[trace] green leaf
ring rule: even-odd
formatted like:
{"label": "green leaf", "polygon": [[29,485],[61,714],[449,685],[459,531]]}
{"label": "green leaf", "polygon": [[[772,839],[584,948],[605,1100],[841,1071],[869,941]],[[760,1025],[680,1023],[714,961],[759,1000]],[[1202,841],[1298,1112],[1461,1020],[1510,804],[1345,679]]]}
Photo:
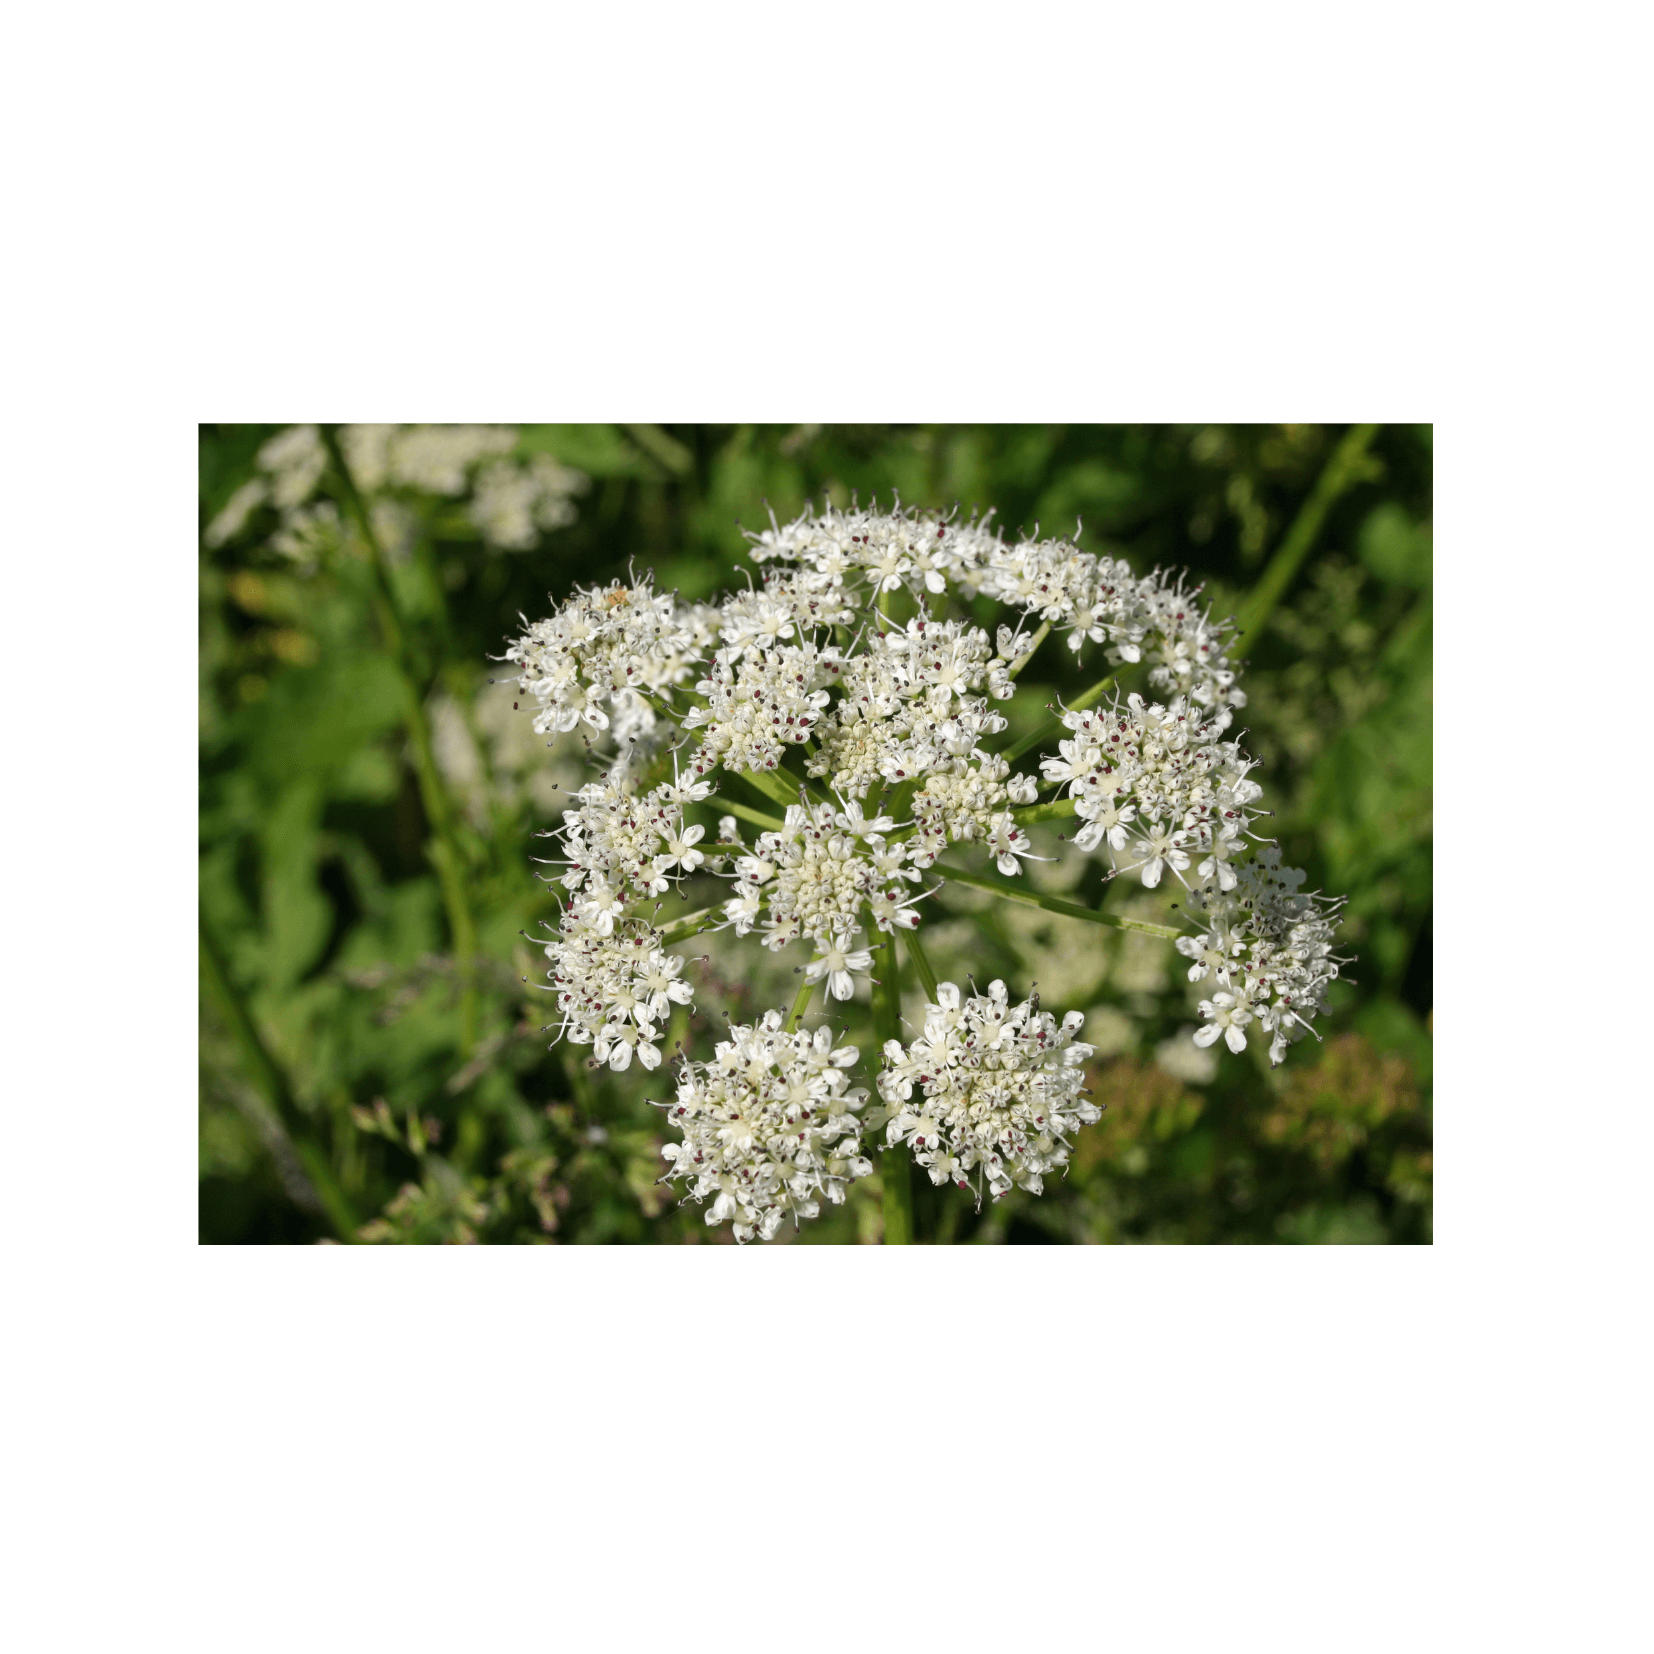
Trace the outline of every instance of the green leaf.
{"label": "green leaf", "polygon": [[652,474],[653,468],[619,426],[607,424],[533,424],[520,427],[517,452],[522,455],[545,453],[594,477],[642,477]]}
{"label": "green leaf", "polygon": [[268,985],[278,988],[293,984],[316,959],[327,940],[332,924],[332,905],[316,885],[316,851],[322,803],[321,787],[312,779],[290,786],[269,816],[264,833],[263,911],[265,934],[265,972]]}
{"label": "green leaf", "polygon": [[1369,513],[1359,533],[1357,547],[1361,561],[1373,573],[1390,584],[1426,590],[1432,578],[1432,538],[1429,526],[1415,522],[1405,508],[1395,501],[1385,501]]}

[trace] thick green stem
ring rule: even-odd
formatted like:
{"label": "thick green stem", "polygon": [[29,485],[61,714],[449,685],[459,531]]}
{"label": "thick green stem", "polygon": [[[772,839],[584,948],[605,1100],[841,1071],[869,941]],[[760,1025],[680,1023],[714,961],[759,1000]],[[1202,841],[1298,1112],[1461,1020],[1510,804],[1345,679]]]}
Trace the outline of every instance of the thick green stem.
{"label": "thick green stem", "polygon": [[228,1022],[239,1047],[247,1073],[294,1150],[338,1239],[354,1243],[360,1221],[337,1181],[327,1155],[312,1139],[286,1074],[264,1042],[207,921],[204,909],[199,912],[200,961],[202,976]]}
{"label": "thick green stem", "polygon": [[785,823],[782,819],[771,816],[752,808],[732,801],[721,795],[717,795],[717,807],[723,812],[769,831],[785,831]]}
{"label": "thick green stem", "polygon": [[469,1058],[475,1047],[478,1028],[478,997],[476,985],[477,934],[465,888],[462,858],[445,790],[435,757],[406,631],[396,604],[383,554],[371,517],[350,473],[333,427],[321,426],[321,434],[336,473],[345,504],[365,542],[372,585],[372,604],[387,648],[396,666],[421,799],[434,834],[429,856],[437,871],[449,920],[461,992],[462,1053]]}
{"label": "thick green stem", "polygon": [[[913,1243],[913,1231],[910,1153],[903,1143],[887,1148],[880,1158],[884,1242],[888,1245]],[[872,1004],[875,1035],[881,1049],[887,1040],[900,1039],[900,971],[893,936],[885,936],[876,952]]]}
{"label": "thick green stem", "polygon": [[673,945],[697,934],[716,923],[723,910],[720,904],[684,915],[662,929],[662,945]]}
{"label": "thick green stem", "polygon": [[1313,489],[1243,607],[1237,622],[1235,641],[1255,638],[1285,593],[1305,559],[1331,507],[1342,494],[1370,473],[1367,451],[1380,426],[1376,424],[1353,425],[1334,449]]}
{"label": "thick green stem", "polygon": [[1170,939],[1178,938],[1186,933],[1177,928],[1099,912],[1071,902],[1033,890],[1027,883],[996,875],[971,872],[938,862],[933,870],[948,880],[1003,896],[1011,900],[1065,916],[1124,930]]}
{"label": "thick green stem", "polygon": [[903,944],[931,1003],[937,1003],[938,979],[925,949],[919,939],[916,931],[903,931]]}
{"label": "thick green stem", "polygon": [[1077,800],[1070,796],[1032,805],[1016,807],[1011,812],[1015,821],[1024,825],[1048,820],[1074,816],[1077,812]]}
{"label": "thick green stem", "polygon": [[799,805],[801,788],[813,802],[826,802],[790,772],[780,770],[772,771],[746,771],[740,771],[741,778],[767,797],[785,806]]}
{"label": "thick green stem", "polygon": [[814,993],[817,984],[806,980],[801,986],[784,1025],[787,1032],[796,1031]]}

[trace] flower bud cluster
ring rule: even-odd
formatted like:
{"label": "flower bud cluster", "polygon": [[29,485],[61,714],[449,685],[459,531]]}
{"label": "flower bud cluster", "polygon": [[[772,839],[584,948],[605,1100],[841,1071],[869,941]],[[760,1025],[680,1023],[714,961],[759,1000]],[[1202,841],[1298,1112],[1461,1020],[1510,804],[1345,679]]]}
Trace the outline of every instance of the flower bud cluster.
{"label": "flower bud cluster", "polygon": [[1343,901],[1298,892],[1306,877],[1302,870],[1282,867],[1279,846],[1264,845],[1253,860],[1239,865],[1228,888],[1212,883],[1194,892],[1189,906],[1208,926],[1204,934],[1177,939],[1177,949],[1191,960],[1189,979],[1198,983],[1210,977],[1221,987],[1199,1005],[1206,1024],[1194,1035],[1197,1045],[1211,1045],[1221,1033],[1232,1052],[1245,1049],[1248,1026],[1254,1022],[1270,1036],[1269,1059],[1278,1066],[1290,1044],[1309,1030],[1309,1020],[1324,1008],[1327,988],[1344,962],[1331,953]]}
{"label": "flower bud cluster", "polygon": [[1013,1007],[1003,982],[995,980],[986,995],[964,996],[953,982],[938,985],[935,1003],[927,1003],[923,1035],[912,1042],[886,1041],[879,1090],[887,1106],[887,1143],[905,1142],[937,1186],[951,1180],[964,1189],[975,1178],[979,1205],[984,1181],[995,1200],[1017,1186],[1040,1194],[1045,1174],[1067,1165],[1070,1135],[1101,1115],[1083,1091],[1083,1066],[1094,1048],[1073,1039],[1085,1017],[1072,1011],[1060,1023],[1039,1008],[1037,994]]}
{"label": "flower bud cluster", "polygon": [[848,1184],[871,1173],[872,1163],[862,1154],[858,1113],[869,1093],[848,1087],[847,1069],[858,1059],[857,1047],[834,1046],[831,1031],[785,1032],[781,1015],[771,1010],[755,1025],[733,1025],[708,1062],[683,1061],[675,1102],[656,1104],[683,1134],[683,1142],[666,1144],[661,1151],[673,1168],[662,1181],[681,1180],[688,1185],[685,1198],[713,1202],[705,1216],[710,1225],[732,1218],[736,1241],[773,1238],[788,1215],[796,1222],[819,1214],[821,1197],[842,1204]]}
{"label": "flower bud cluster", "polygon": [[953,756],[929,773],[913,801],[915,828],[908,847],[912,860],[921,867],[931,867],[949,842],[984,842],[1001,872],[1011,876],[1021,871],[1020,857],[1032,856],[1032,843],[1011,814],[1011,803],[1030,803],[1038,791],[1031,777],[1012,777],[1006,760],[976,752],[971,760]]}

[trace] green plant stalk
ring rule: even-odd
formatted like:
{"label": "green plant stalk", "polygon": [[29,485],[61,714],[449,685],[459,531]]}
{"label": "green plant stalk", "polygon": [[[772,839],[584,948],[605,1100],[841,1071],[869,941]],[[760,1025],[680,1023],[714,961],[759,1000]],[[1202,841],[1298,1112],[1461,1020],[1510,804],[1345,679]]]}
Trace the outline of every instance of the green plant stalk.
{"label": "green plant stalk", "polygon": [[321,426],[321,433],[348,509],[366,543],[376,618],[397,670],[421,798],[435,837],[429,855],[437,871],[449,920],[461,990],[462,1055],[469,1057],[474,1052],[478,1030],[478,996],[476,984],[477,931],[465,889],[462,858],[445,789],[436,762],[406,633],[392,591],[382,550],[369,514],[350,473],[333,427]]}
{"label": "green plant stalk", "polygon": [[684,915],[662,929],[662,945],[672,945],[689,938],[710,927],[722,911],[721,905],[716,905]]}
{"label": "green plant stalk", "polygon": [[999,895],[1020,903],[1037,907],[1057,914],[1123,930],[1146,934],[1166,939],[1175,939],[1185,934],[1181,929],[1135,919],[1102,913],[1034,890],[1026,885],[998,875],[968,872],[940,862],[933,869],[946,879]]}
{"label": "green plant stalk", "polygon": [[1015,807],[1011,812],[1014,820],[1021,825],[1077,815],[1077,800],[1072,797],[1064,797],[1037,804]]}
{"label": "green plant stalk", "polygon": [[[1064,729],[1060,716],[1053,715],[1032,732],[1013,744],[1000,755],[1008,762],[1013,762],[1030,750],[1058,734]],[[1118,673],[1118,668],[1065,703],[1070,710],[1084,710],[1096,703],[1113,684]]]}
{"label": "green plant stalk", "polygon": [[813,802],[825,802],[796,776],[786,771],[759,771],[743,770],[738,774],[763,795],[784,806],[799,805],[801,788]]}
{"label": "green plant stalk", "polygon": [[[905,826],[912,825],[904,820],[918,790],[918,779],[910,779],[900,783],[881,800],[877,808],[877,813],[887,813],[897,822]],[[890,842],[902,842],[907,835],[902,833]]]}
{"label": "green plant stalk", "polygon": [[624,424],[620,427],[644,453],[672,477],[680,478],[687,475],[693,468],[693,456],[687,447],[656,424]]}
{"label": "green plant stalk", "polygon": [[937,1003],[938,979],[925,949],[915,931],[903,931],[902,940],[908,956],[931,1003]]}
{"label": "green plant stalk", "polygon": [[311,1138],[287,1076],[266,1045],[253,1020],[251,1012],[231,974],[202,908],[199,912],[200,965],[203,978],[230,1025],[249,1076],[293,1148],[315,1191],[336,1238],[353,1244],[360,1221],[338,1183],[328,1157]]}
{"label": "green plant stalk", "polygon": [[784,1025],[788,1033],[796,1031],[814,993],[817,984],[806,980],[801,986]]}
{"label": "green plant stalk", "polygon": [[766,814],[750,807],[732,802],[721,795],[717,795],[717,807],[724,812],[768,831],[782,831],[786,829],[784,820]]}
{"label": "green plant stalk", "polygon": [[1014,680],[1029,663],[1052,629],[1052,621],[1045,621],[1038,629],[1026,648],[1009,668],[1007,675]]}
{"label": "green plant stalk", "polygon": [[[910,1154],[905,1144],[899,1143],[884,1150],[880,1158],[884,1239],[886,1245],[913,1244],[913,1225]],[[900,972],[893,935],[886,935],[876,953],[872,998],[875,1038],[881,1050],[886,1041],[900,1038]]]}
{"label": "green plant stalk", "polygon": [[1240,612],[1234,641],[1255,637],[1277,606],[1307,556],[1331,507],[1343,493],[1370,473],[1366,452],[1380,427],[1377,423],[1352,425],[1335,448],[1310,493]]}

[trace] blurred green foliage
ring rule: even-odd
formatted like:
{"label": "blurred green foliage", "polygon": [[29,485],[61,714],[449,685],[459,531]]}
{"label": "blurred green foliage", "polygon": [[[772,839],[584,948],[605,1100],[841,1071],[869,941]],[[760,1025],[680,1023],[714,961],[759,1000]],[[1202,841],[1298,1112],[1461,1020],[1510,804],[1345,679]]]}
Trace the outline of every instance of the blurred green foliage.
{"label": "blurred green foliage", "polygon": [[[303,523],[272,500],[224,518],[279,426],[203,426],[200,437],[201,1026],[200,1235],[203,1242],[674,1242],[730,1239],[656,1183],[668,1072],[590,1073],[568,1047],[546,1048],[547,997],[523,984],[545,968],[522,935],[555,910],[531,860],[583,766],[573,737],[548,751],[489,675],[509,633],[582,585],[645,567],[687,599],[709,597],[742,576],[741,531],[824,498],[993,507],[1004,527],[1066,534],[1080,518],[1087,548],[1196,572],[1220,614],[1238,612],[1322,474],[1342,427],[610,426],[515,426],[514,462],[546,455],[575,471],[572,520],[511,551],[485,539],[465,494],[388,486],[372,501],[390,533],[382,590],[334,465],[317,471]],[[1431,1231],[1431,428],[1381,427],[1260,635],[1249,638],[1245,727],[1288,859],[1310,870],[1310,887],[1349,895],[1350,981],[1336,984],[1325,1044],[1303,1040],[1277,1073],[1253,1058],[1193,1052],[1194,995],[1171,947],[950,888],[925,933],[939,972],[1039,983],[1049,1006],[1087,1010],[1104,1121],[1082,1133],[1069,1177],[976,1214],[966,1196],[914,1185],[920,1241],[1428,1242]],[[719,1006],[764,1008],[772,984],[714,935],[697,967],[704,1015],[681,1016],[669,1038],[710,1046]],[[878,1239],[877,1177],[794,1238],[809,1244]],[[1026,673],[1069,691],[1096,675],[1053,644]],[[1054,888],[1096,888],[1099,869],[1076,859],[1041,875]],[[455,934],[474,927],[475,956],[455,957]],[[403,628],[400,651],[387,644],[386,602]]]}

